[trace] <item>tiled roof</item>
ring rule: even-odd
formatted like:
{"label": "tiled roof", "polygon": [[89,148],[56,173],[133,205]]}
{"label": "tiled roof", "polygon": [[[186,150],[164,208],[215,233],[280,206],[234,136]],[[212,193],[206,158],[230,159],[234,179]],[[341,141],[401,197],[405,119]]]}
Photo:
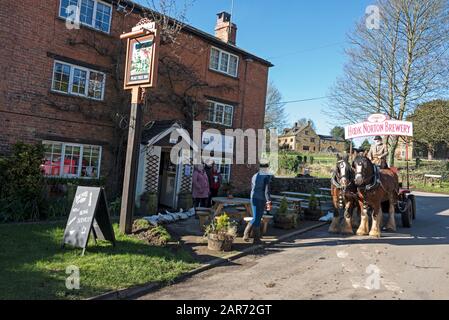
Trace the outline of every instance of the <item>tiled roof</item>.
{"label": "tiled roof", "polygon": [[[273,67],[273,64],[267,60],[250,53],[245,50],[234,45],[223,41],[213,35],[189,25],[186,24],[182,29],[186,31],[196,35],[206,40],[211,42],[215,45],[225,50],[230,50],[236,53],[242,54],[245,58],[249,58],[259,62],[269,67]],[[141,13],[150,11],[151,9],[147,7],[130,0],[123,0],[121,4],[126,3],[132,7],[136,13]],[[113,4],[117,1],[109,0],[103,0]],[[176,21],[176,18],[171,20]]]}

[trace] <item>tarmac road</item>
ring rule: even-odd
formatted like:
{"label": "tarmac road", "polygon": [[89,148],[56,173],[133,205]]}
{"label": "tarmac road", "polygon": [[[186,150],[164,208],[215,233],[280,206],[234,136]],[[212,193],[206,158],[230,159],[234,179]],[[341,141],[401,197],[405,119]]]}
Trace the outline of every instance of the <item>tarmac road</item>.
{"label": "tarmac road", "polygon": [[308,232],[295,239],[265,249],[254,255],[244,257],[221,267],[215,268],[195,276],[183,282],[144,296],[139,299],[218,299],[379,299],[449,299],[449,196],[415,192],[417,203],[417,219],[411,229],[402,228],[399,215],[396,216],[398,227],[397,233],[384,233],[381,239],[353,236],[334,236],[327,233],[327,226]]}

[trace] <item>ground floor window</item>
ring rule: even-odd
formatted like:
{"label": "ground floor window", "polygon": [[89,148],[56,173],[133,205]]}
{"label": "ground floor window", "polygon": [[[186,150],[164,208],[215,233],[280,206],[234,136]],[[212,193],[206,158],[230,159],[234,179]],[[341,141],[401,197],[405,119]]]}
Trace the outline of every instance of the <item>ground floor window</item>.
{"label": "ground floor window", "polygon": [[102,150],[101,146],[77,144],[49,141],[43,141],[44,149],[44,159],[42,169],[46,176],[73,178],[99,178]]}
{"label": "ground floor window", "polygon": [[223,183],[227,183],[230,182],[231,172],[231,165],[232,161],[230,159],[210,158],[209,157],[208,162],[213,161],[217,167],[218,172],[221,174]]}

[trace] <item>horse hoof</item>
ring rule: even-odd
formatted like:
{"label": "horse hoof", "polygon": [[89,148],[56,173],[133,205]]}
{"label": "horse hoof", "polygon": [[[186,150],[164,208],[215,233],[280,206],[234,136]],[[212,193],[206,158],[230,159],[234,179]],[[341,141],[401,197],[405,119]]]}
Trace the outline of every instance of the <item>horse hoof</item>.
{"label": "horse hoof", "polygon": [[354,235],[354,233],[352,229],[344,229],[343,231],[342,229],[342,234],[345,235]]}
{"label": "horse hoof", "polygon": [[341,232],[337,229],[335,228],[331,228],[327,231],[331,234],[337,234]]}
{"label": "horse hoof", "polygon": [[385,227],[385,231],[394,233],[398,230],[396,228],[387,226]]}
{"label": "horse hoof", "polygon": [[369,236],[375,238],[379,238],[381,237],[381,233],[377,232],[371,232],[370,231]]}
{"label": "horse hoof", "polygon": [[360,230],[356,232],[357,236],[364,236],[368,235],[368,232],[362,231],[361,232]]}

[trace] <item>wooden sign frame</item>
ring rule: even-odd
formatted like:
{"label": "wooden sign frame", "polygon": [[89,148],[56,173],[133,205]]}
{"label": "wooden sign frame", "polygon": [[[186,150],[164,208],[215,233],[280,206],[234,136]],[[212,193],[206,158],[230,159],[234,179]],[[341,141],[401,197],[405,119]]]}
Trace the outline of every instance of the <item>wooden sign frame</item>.
{"label": "wooden sign frame", "polygon": [[96,244],[97,239],[109,241],[115,248],[116,242],[114,231],[112,226],[104,188],[88,187],[78,186],[65,229],[62,244],[62,249],[66,245],[70,245],[74,247],[83,249],[82,253],[83,257],[92,233]]}
{"label": "wooden sign frame", "polygon": [[[152,88],[156,86],[157,82],[159,51],[160,38],[157,29],[149,30],[145,29],[144,35],[140,35],[133,37],[127,38],[127,49],[124,84],[124,89],[129,90],[136,87],[147,88]],[[132,59],[138,57],[136,51],[137,49],[142,50],[141,56],[150,51],[148,55],[150,60],[149,66],[145,72],[140,74],[132,75],[132,65],[138,62]],[[149,44],[149,42],[152,49],[144,48],[145,44]],[[139,46],[144,47],[139,49]],[[133,76],[137,79],[132,79]]]}

